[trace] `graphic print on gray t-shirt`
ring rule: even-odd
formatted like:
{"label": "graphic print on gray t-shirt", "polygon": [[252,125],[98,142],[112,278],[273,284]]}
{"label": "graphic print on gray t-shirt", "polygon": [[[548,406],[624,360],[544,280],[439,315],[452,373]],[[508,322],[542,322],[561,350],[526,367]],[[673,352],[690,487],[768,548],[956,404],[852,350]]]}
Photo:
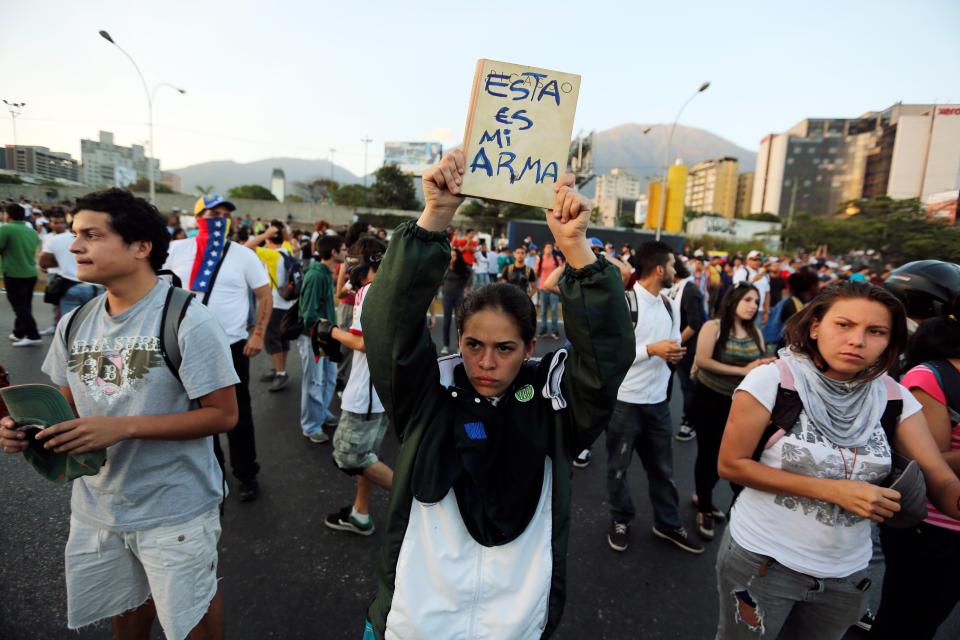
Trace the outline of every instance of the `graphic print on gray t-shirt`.
{"label": "graphic print on gray t-shirt", "polygon": [[[843,479],[849,476],[853,479],[873,484],[877,484],[889,474],[891,452],[882,428],[875,429],[865,445],[856,449],[855,456],[848,450],[843,454],[818,431],[802,414],[789,435],[785,437],[782,446],[782,470],[810,477],[833,479]],[[818,523],[831,527],[838,526],[851,527],[864,519],[832,503],[808,497],[777,494],[774,500],[774,504],[794,511],[801,510],[804,515],[813,514]],[[824,448],[833,448],[831,452],[816,461],[812,447],[816,445],[817,453],[822,454]]]}
{"label": "graphic print on gray t-shirt", "polygon": [[[225,334],[208,310],[200,304],[190,304],[179,329],[179,344],[183,359],[179,372],[182,383],[175,378],[162,358],[158,336],[163,307],[169,284],[160,279],[150,292],[128,310],[111,317],[105,307],[105,294],[88,303],[95,306],[79,327],[75,327],[75,338],[68,352],[63,333],[71,315],[63,317],[42,368],[56,385],[70,387],[79,417],[160,415],[184,412],[196,407],[198,398],[238,383]],[[124,440],[108,448],[106,465],[95,475],[74,480],[71,504],[72,515],[91,525],[119,531],[133,531],[184,522],[216,506],[222,498],[223,478],[212,449],[212,437],[188,440]]]}

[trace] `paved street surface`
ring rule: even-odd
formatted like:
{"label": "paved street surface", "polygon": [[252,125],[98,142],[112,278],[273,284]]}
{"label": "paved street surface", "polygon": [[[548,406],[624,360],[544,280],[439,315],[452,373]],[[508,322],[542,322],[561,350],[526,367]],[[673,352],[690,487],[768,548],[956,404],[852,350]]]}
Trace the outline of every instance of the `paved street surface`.
{"label": "paved street surface", "polygon": [[[360,639],[365,608],[373,597],[379,534],[368,538],[328,530],[323,524],[324,515],[352,502],[354,484],[332,464],[330,445],[312,445],[299,430],[299,365],[294,353],[289,359],[290,385],[282,392],[270,395],[257,379],[269,366],[265,353],[253,360],[251,378],[261,476],[261,499],[244,505],[231,496],[227,501],[221,541],[220,572],[227,611],[227,639]],[[557,639],[713,638],[718,611],[714,567],[716,541],[702,556],[689,555],[650,535],[652,520],[644,475],[636,458],[629,475],[639,513],[632,529],[632,545],[623,555],[613,552],[606,544],[608,519],[605,501],[603,443],[597,443],[594,462],[585,470],[575,470],[566,608]],[[63,554],[69,519],[69,490],[41,478],[18,456],[0,456],[0,524],[5,542],[0,546],[0,639],[103,639],[112,637],[103,623],[74,634],[66,629]],[[39,370],[47,348],[15,349],[0,339],[0,362],[10,373],[13,383],[50,382]],[[675,471],[686,525],[692,534],[694,512],[690,503],[696,442],[675,443]],[[937,638],[960,638],[960,617],[956,610]],[[0,300],[0,335],[8,334],[14,321],[8,303]],[[372,511],[378,524],[385,515],[386,494],[376,493]],[[36,297],[34,307],[42,326],[50,325],[49,307]],[[390,433],[384,441],[384,460],[392,464],[398,448]],[[542,352],[558,346],[549,338],[537,350]],[[729,492],[723,484],[721,505],[729,501]],[[675,396],[674,422],[680,420]],[[156,624],[154,637],[163,637]],[[851,631],[850,638],[866,637]]]}

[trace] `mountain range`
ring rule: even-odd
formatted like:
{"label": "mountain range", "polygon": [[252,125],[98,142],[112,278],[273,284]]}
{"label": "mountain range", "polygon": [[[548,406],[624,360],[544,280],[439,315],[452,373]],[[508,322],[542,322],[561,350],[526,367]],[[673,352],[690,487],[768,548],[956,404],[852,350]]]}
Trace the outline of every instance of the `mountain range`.
{"label": "mountain range", "polygon": [[[230,187],[246,184],[257,184],[269,188],[273,168],[282,168],[285,174],[288,194],[296,191],[292,183],[331,176],[331,162],[326,159],[281,158],[265,159],[247,163],[238,163],[231,160],[205,162],[170,171],[181,177],[183,191],[189,193],[197,191],[196,187],[212,185],[215,192],[225,194]],[[616,167],[622,168],[626,173],[644,178],[662,172],[670,125],[629,123],[596,133],[595,139],[594,168],[598,174]],[[753,171],[757,154],[706,130],[678,125],[673,137],[670,155],[689,164],[707,159],[731,156],[740,159],[740,172]],[[340,183],[354,184],[363,182],[363,178],[334,163],[332,176]]]}

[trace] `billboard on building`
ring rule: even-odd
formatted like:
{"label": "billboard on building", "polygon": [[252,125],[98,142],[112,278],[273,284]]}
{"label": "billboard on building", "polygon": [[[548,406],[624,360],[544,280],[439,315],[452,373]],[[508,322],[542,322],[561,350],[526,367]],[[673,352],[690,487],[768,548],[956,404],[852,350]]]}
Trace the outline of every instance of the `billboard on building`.
{"label": "billboard on building", "polygon": [[924,202],[926,209],[926,215],[928,220],[944,221],[950,224],[956,224],[957,219],[958,197],[960,197],[960,190],[954,190],[935,193],[924,198]]}
{"label": "billboard on building", "polygon": [[442,143],[432,142],[386,142],[384,146],[384,164],[397,164],[404,173],[419,175],[442,158],[443,148]]}

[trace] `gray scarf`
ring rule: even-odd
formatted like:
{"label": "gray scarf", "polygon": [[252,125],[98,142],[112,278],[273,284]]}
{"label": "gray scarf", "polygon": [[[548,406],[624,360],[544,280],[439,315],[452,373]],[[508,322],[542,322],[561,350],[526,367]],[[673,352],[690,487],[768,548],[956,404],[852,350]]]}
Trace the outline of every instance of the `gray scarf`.
{"label": "gray scarf", "polygon": [[794,375],[796,388],[808,419],[830,442],[843,447],[859,447],[864,446],[879,423],[886,404],[886,388],[880,377],[869,381],[841,381],[830,379],[820,372],[810,358],[785,348],[779,351],[778,356],[786,361]]}

